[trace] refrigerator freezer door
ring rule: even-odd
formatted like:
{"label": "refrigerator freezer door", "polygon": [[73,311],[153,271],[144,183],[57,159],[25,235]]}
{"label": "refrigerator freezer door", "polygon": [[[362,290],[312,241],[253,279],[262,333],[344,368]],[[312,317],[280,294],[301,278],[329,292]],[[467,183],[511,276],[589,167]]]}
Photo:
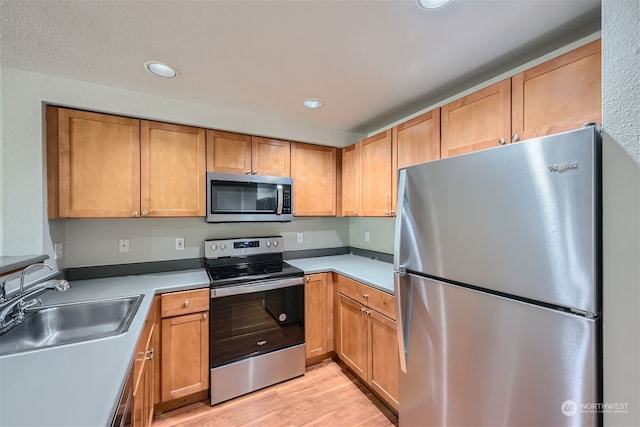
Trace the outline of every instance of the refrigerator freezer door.
{"label": "refrigerator freezer door", "polygon": [[400,372],[400,426],[596,426],[597,414],[582,410],[582,404],[598,402],[595,346],[597,321],[417,276],[409,275],[404,301],[410,301],[404,330],[407,337],[407,373]]}
{"label": "refrigerator freezer door", "polygon": [[598,314],[600,305],[596,284],[599,279],[598,247],[599,218],[598,193],[599,133],[593,126],[561,134],[406,168],[403,192],[399,193],[398,246],[395,263],[411,271],[468,284],[530,299]]}

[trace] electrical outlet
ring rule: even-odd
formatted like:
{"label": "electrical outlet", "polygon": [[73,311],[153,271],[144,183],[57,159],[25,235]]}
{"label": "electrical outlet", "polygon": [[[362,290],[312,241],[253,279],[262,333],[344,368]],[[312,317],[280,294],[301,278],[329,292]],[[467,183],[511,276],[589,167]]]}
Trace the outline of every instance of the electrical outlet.
{"label": "electrical outlet", "polygon": [[297,233],[297,243],[302,243],[304,242],[304,238],[303,233]]}
{"label": "electrical outlet", "polygon": [[122,253],[128,253],[129,251],[129,240],[127,239],[120,239],[119,242],[119,252]]}
{"label": "electrical outlet", "polygon": [[370,242],[370,233],[369,231],[365,231],[364,236],[364,238],[365,242]]}
{"label": "electrical outlet", "polygon": [[175,249],[179,251],[182,250],[184,250],[185,244],[184,238],[180,237],[182,238],[176,238],[175,241]]}
{"label": "electrical outlet", "polygon": [[54,255],[54,259],[59,259],[64,257],[64,252],[63,243],[55,243],[54,246],[54,250],[55,254]]}

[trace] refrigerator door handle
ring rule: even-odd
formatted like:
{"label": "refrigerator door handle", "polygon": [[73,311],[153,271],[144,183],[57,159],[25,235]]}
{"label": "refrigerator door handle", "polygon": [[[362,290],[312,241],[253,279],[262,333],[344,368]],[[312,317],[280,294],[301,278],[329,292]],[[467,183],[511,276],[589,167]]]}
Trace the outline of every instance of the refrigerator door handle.
{"label": "refrigerator door handle", "polygon": [[406,171],[402,169],[398,171],[398,194],[396,218],[395,223],[394,246],[394,253],[393,264],[394,270],[399,271],[401,270],[400,263],[400,251],[402,220],[406,187]]}
{"label": "refrigerator door handle", "polygon": [[396,321],[398,348],[399,354],[400,370],[405,373],[407,372],[407,350],[405,342],[405,315],[402,310],[403,304],[403,295],[407,295],[402,288],[406,288],[407,274],[402,270],[394,272],[394,288],[397,323]]}

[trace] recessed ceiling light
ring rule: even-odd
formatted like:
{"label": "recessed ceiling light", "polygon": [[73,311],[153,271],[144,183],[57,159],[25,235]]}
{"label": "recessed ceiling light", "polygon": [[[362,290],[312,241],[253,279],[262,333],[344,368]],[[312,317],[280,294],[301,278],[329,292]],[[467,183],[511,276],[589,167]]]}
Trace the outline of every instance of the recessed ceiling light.
{"label": "recessed ceiling light", "polygon": [[303,102],[303,106],[310,109],[316,109],[320,108],[323,104],[323,102],[317,99],[311,98],[304,100]]}
{"label": "recessed ceiling light", "polygon": [[442,7],[450,2],[452,0],[418,0],[418,4],[422,7],[426,9],[434,9]]}
{"label": "recessed ceiling light", "polygon": [[160,77],[169,78],[174,78],[178,76],[178,71],[173,67],[159,62],[153,61],[147,61],[144,65],[147,70],[153,74]]}

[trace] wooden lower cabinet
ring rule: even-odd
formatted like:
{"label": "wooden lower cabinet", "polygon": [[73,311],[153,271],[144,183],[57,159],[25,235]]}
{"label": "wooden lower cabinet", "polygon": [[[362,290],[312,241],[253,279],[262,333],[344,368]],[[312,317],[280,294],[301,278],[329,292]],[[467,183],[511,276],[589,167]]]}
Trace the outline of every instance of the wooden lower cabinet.
{"label": "wooden lower cabinet", "polygon": [[331,275],[330,273],[319,273],[305,276],[305,322],[306,362],[308,366],[321,360],[333,351],[333,289]]}
{"label": "wooden lower cabinet", "polygon": [[374,391],[381,398],[397,412],[399,406],[398,402],[399,390],[398,382],[399,364],[397,345],[396,322],[374,310],[339,293],[337,304],[337,330],[336,351],[340,359]]}
{"label": "wooden lower cabinet", "polygon": [[156,318],[156,307],[157,301],[155,298],[151,309],[146,321],[136,349],[134,360],[134,382],[133,397],[132,422],[133,427],[146,427],[150,426],[153,419],[154,405],[155,375],[155,347],[157,329],[155,328]]}
{"label": "wooden lower cabinet", "polygon": [[368,313],[368,328],[369,334],[368,336],[370,351],[368,362],[369,384],[377,393],[383,397],[398,411],[398,406],[399,386],[398,381],[399,369],[399,359],[397,341],[396,322],[382,315],[375,311],[371,310]]}
{"label": "wooden lower cabinet", "polygon": [[208,289],[201,289],[192,291],[178,292],[162,295],[162,316],[161,329],[162,333],[161,352],[161,402],[166,402],[196,393],[208,389],[209,379],[209,308]]}

